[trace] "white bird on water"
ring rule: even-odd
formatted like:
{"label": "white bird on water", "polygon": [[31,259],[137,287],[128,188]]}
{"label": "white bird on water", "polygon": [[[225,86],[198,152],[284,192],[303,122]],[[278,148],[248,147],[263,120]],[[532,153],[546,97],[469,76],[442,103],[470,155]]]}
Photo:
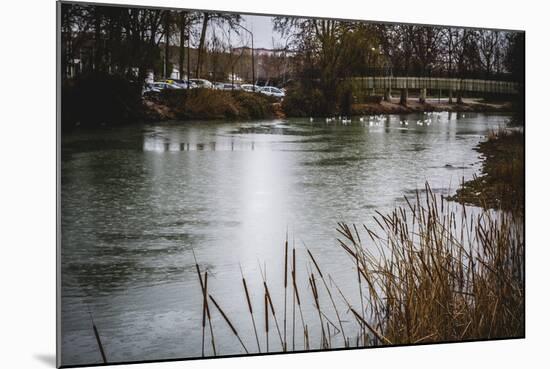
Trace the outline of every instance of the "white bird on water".
{"label": "white bird on water", "polygon": [[309,121],[312,122],[314,121],[313,117],[310,117]]}

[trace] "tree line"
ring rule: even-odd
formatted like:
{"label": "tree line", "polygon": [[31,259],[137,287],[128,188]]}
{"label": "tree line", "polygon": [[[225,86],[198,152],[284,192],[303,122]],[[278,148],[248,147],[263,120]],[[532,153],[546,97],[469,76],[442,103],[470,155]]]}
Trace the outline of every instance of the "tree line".
{"label": "tree line", "polygon": [[[329,81],[332,77],[362,76],[371,74],[419,76],[445,76],[449,77],[522,80],[523,73],[524,33],[456,27],[391,24],[290,17],[273,17],[273,30],[287,40],[285,47],[294,52],[294,70]],[[62,4],[62,68],[69,76],[71,65],[77,60],[84,71],[96,70],[122,74],[145,74],[148,69],[161,74],[169,73],[174,65],[181,71],[198,78],[205,73],[204,67],[207,53],[214,58],[231,50],[231,37],[214,32],[221,29],[241,37],[243,31],[241,25],[242,18],[240,14],[147,8],[134,8],[80,4]],[[216,65],[216,59],[208,68]],[[233,60],[224,60],[229,65]]]}
{"label": "tree line", "polygon": [[523,83],[524,75],[524,34],[521,32],[441,26],[430,26],[406,24],[392,24],[307,18],[283,17],[274,17],[274,29],[286,37],[294,49],[299,51],[296,58],[299,95],[297,101],[312,101],[313,105],[309,110],[316,111],[320,109],[334,111],[335,106],[349,105],[351,89],[349,80],[354,77],[375,76],[402,76],[435,77],[511,80]]}
{"label": "tree line", "polygon": [[249,54],[235,53],[233,49],[237,36],[237,46],[248,46],[242,17],[238,14],[200,11],[89,5],[85,4],[63,4],[61,19],[62,36],[61,59],[62,68],[66,77],[93,72],[119,76],[142,83],[150,70],[157,76],[169,77],[174,67],[187,77],[224,79],[236,73],[250,79],[249,69],[262,69],[267,76],[279,81],[294,80],[297,92],[304,92],[297,100],[309,99],[324,109],[334,109],[337,105],[350,104],[350,80],[355,77],[376,76],[414,76],[512,80],[523,83],[524,74],[524,33],[508,31],[456,27],[382,23],[278,16],[269,18],[279,39],[284,40],[284,49],[290,52],[290,57],[258,57],[252,66]]}
{"label": "tree line", "polygon": [[[242,18],[237,14],[146,8],[132,8],[113,6],[100,6],[84,4],[62,4],[61,21],[61,60],[63,75],[68,77],[89,72],[105,72],[144,79],[149,70],[161,75],[169,74],[174,64],[178,64],[179,70],[187,70],[189,74],[198,78],[202,76],[207,43],[207,31],[211,26],[228,27],[238,34],[237,26]],[[192,71],[188,53],[192,47],[195,52]],[[171,55],[172,48],[164,45],[177,46],[177,55]],[[196,40],[195,44],[191,46],[191,40]],[[178,63],[172,63],[175,58]]]}

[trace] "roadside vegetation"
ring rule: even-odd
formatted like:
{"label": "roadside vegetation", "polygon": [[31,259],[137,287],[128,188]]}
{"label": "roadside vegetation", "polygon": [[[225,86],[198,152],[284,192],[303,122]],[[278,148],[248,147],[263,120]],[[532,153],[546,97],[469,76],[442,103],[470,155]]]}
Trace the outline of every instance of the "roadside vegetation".
{"label": "roadside vegetation", "polygon": [[164,89],[160,93],[147,98],[143,101],[147,109],[147,119],[153,121],[171,119],[185,120],[194,119],[261,119],[274,117],[276,107],[274,106],[278,100],[261,94],[243,91],[226,91],[202,88],[188,90],[184,89]]}
{"label": "roadside vegetation", "polygon": [[197,88],[189,90],[181,89],[166,89],[143,98],[141,85],[117,76],[100,73],[94,73],[89,75],[84,75],[78,78],[66,81],[62,90],[62,126],[64,130],[70,130],[76,127],[86,127],[91,128],[173,120],[242,119],[240,120],[272,118],[280,114],[280,104],[278,99],[262,94],[243,91],[227,91],[204,88]]}
{"label": "roadside vegetation", "polygon": [[63,130],[69,130],[78,126],[87,127],[94,127],[130,124],[142,120],[144,113],[141,94],[141,85],[121,76],[98,72],[89,73],[76,78],[64,80],[62,88],[61,109],[61,121]]}

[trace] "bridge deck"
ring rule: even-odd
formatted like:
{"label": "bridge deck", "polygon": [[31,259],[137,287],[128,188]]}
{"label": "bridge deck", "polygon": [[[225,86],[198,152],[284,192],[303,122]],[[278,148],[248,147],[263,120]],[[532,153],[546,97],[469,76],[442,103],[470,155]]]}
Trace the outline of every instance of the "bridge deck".
{"label": "bridge deck", "polygon": [[356,87],[368,89],[374,88],[381,89],[389,88],[394,89],[401,89],[405,88],[412,89],[420,89],[425,88],[429,89],[446,91],[450,90],[455,91],[464,91],[485,93],[508,94],[517,94],[519,90],[519,84],[515,82],[469,79],[445,78],[416,77],[358,77],[353,79]]}

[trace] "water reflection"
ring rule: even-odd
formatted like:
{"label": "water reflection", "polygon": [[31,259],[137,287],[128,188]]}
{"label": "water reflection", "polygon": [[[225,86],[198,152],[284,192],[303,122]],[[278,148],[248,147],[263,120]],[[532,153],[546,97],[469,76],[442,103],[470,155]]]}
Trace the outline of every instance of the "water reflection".
{"label": "water reflection", "polygon": [[[92,311],[103,338],[110,361],[148,360],[199,356],[201,349],[201,294],[194,270],[193,250],[210,275],[209,284],[236,325],[249,327],[249,317],[242,315],[243,301],[239,263],[247,277],[255,310],[262,311],[263,297],[258,265],[265,262],[273,300],[276,304],[282,301],[282,246],[288,230],[300,260],[305,260],[303,244],[314,252],[323,268],[332,275],[344,293],[354,297],[356,288],[347,257],[335,244],[337,221],[371,224],[376,210],[384,212],[404,203],[403,196],[412,194],[428,180],[437,194],[451,193],[463,178],[470,178],[479,168],[478,154],[472,149],[486,132],[506,123],[509,117],[501,115],[439,113],[431,116],[431,125],[401,124],[406,120],[413,123],[426,118],[423,114],[357,119],[345,124],[337,121],[295,119],[286,121],[231,123],[208,123],[204,122],[121,128],[107,132],[82,132],[64,136],[62,146],[62,256],[63,364],[68,365],[100,362],[90,325],[88,311]],[[220,317],[215,317],[216,336],[219,352],[226,354],[242,352],[230,331],[225,331]],[[306,277],[307,266],[300,264],[297,273],[307,291]],[[303,306],[305,319],[315,312],[312,306]],[[255,345],[252,335],[244,340],[249,348]]]}
{"label": "water reflection", "polygon": [[255,149],[255,141],[243,142],[236,145],[233,140],[224,140],[208,142],[181,142],[182,137],[174,136],[165,136],[157,134],[152,134],[143,136],[143,151],[150,152],[167,152],[190,151],[246,151]]}

